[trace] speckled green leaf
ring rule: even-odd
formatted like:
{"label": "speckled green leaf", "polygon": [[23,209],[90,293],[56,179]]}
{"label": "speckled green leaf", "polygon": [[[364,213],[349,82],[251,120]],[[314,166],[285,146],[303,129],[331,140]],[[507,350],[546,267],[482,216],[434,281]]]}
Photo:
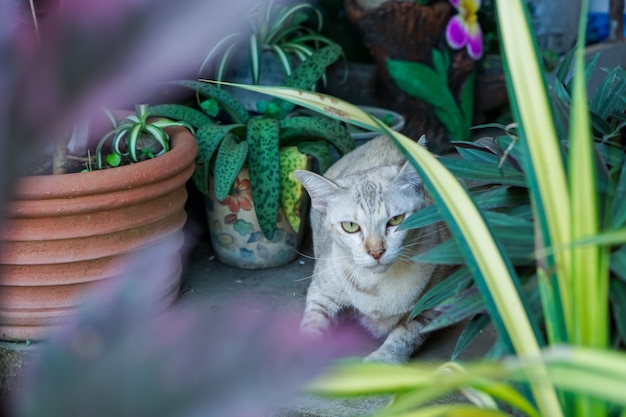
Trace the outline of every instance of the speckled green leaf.
{"label": "speckled green leaf", "polygon": [[355,144],[346,127],[339,122],[328,118],[299,116],[286,119],[280,122],[281,132],[281,145],[287,145],[293,142],[302,140],[302,138],[317,138],[325,140],[333,145],[342,155],[354,149]]}
{"label": "speckled green leaf", "polygon": [[248,143],[244,141],[238,142],[235,136],[228,134],[221,143],[216,157],[214,169],[214,192],[217,200],[222,201],[227,197],[237,176],[246,160],[248,151]]}
{"label": "speckled green leaf", "polygon": [[159,116],[185,122],[197,129],[206,124],[214,124],[211,118],[199,110],[186,106],[178,104],[159,104],[161,105],[150,106],[149,109],[150,114],[154,116]]}
{"label": "speckled green leaf", "polygon": [[198,92],[203,96],[215,99],[220,105],[232,118],[235,123],[246,123],[250,115],[241,102],[240,102],[225,90],[204,82],[191,80],[176,80],[169,83],[190,89]]}
{"label": "speckled green leaf", "polygon": [[307,169],[308,159],[307,155],[300,152],[298,148],[294,146],[280,148],[280,202],[286,217],[291,226],[296,233],[300,230],[301,216],[300,203],[303,193],[303,186],[295,177],[293,173],[296,170],[303,170]]}
{"label": "speckled green leaf", "polygon": [[248,160],[252,193],[258,221],[264,236],[269,240],[273,239],[278,214],[280,193],[279,133],[279,124],[277,120],[266,117],[254,117],[249,120],[247,126],[247,140],[249,147],[249,155]]}
{"label": "speckled green leaf", "polygon": [[211,124],[201,126],[196,133],[196,139],[198,143],[198,153],[196,159],[196,168],[192,178],[198,189],[203,193],[209,195],[208,182],[209,165],[215,151],[225,136],[232,132],[242,135],[245,126],[239,124],[225,125]]}
{"label": "speckled green leaf", "polygon": [[320,172],[324,173],[332,165],[333,161],[332,155],[328,146],[328,144],[323,141],[317,141],[313,142],[301,142],[297,145],[299,152],[310,155],[318,161],[319,167]]}
{"label": "speckled green leaf", "polygon": [[[340,56],[342,52],[341,47],[336,44],[330,44],[321,48],[299,65],[285,81],[285,86],[301,89],[308,89],[325,74],[326,67],[336,61]],[[278,99],[274,99],[274,102],[279,105],[283,114],[287,114],[292,111],[295,106],[294,104]]]}

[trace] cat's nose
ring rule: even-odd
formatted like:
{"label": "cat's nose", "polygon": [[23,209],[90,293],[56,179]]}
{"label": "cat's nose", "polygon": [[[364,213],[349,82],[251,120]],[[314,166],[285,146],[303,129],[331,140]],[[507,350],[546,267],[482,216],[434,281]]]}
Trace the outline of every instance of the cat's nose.
{"label": "cat's nose", "polygon": [[382,257],[385,252],[385,249],[383,248],[376,248],[378,249],[373,249],[368,251],[369,255],[373,257],[374,259],[378,261]]}

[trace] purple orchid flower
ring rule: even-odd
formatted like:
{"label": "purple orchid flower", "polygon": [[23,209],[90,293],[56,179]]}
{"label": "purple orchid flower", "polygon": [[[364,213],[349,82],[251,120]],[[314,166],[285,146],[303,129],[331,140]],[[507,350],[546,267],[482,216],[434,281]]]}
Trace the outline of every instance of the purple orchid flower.
{"label": "purple orchid flower", "polygon": [[472,59],[477,60],[481,58],[483,53],[482,31],[478,21],[478,17],[477,13],[481,5],[481,0],[449,0],[452,5],[458,10],[458,14],[454,15],[449,21],[446,28],[446,39],[449,46],[454,49],[459,49],[466,47],[468,54]]}

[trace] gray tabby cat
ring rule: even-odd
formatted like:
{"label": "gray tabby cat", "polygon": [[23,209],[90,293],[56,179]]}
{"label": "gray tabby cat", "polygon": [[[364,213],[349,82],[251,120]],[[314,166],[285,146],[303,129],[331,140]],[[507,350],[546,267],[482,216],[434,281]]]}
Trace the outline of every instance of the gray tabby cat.
{"label": "gray tabby cat", "polygon": [[311,195],[312,211],[311,216],[315,257],[316,261],[312,281],[309,287],[301,327],[303,333],[315,336],[322,336],[342,309],[352,308],[358,313],[360,321],[377,339],[386,338],[381,346],[367,357],[366,361],[402,362],[407,361],[424,340],[421,329],[433,318],[433,312],[426,312],[411,321],[406,320],[416,302],[425,291],[445,276],[448,268],[412,261],[413,256],[436,245],[449,236],[447,230],[439,224],[415,230],[401,230],[397,227],[410,215],[430,203],[420,177],[388,138],[381,136],[356,149],[339,160],[322,176],[306,171],[296,171],[295,175]]}

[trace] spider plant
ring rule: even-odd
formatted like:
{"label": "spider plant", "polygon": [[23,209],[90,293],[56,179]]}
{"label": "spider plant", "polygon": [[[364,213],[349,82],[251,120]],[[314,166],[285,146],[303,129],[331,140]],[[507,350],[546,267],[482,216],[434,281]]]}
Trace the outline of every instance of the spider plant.
{"label": "spider plant", "polygon": [[[102,169],[107,166],[112,167],[120,166],[125,161],[134,163],[149,159],[165,154],[170,149],[169,136],[164,129],[168,127],[181,126],[188,128],[193,132],[193,128],[187,123],[162,118],[148,121],[150,114],[147,104],[137,104],[135,113],[127,116],[121,123],[111,111],[105,109],[105,113],[113,125],[113,129],[104,135],[100,140],[96,149],[97,168]],[[103,150],[109,139],[111,152],[105,155]]]}
{"label": "spider plant", "polygon": [[[330,39],[320,34],[323,26],[322,12],[310,3],[301,3],[297,2],[290,5],[276,3],[272,0],[266,0],[252,9],[242,17],[242,21],[249,25],[251,32],[241,31],[229,34],[218,42],[210,51],[204,59],[198,72],[199,75],[203,74],[206,67],[213,64],[215,68],[213,78],[219,81],[226,80],[226,73],[230,62],[238,51],[247,49],[253,83],[258,85],[261,74],[261,56],[264,51],[272,52],[278,59],[285,75],[289,76],[295,67],[295,62],[303,62],[322,47],[334,43]],[[313,14],[316,25],[312,27],[306,25],[311,19]]]}
{"label": "spider plant", "polygon": [[[535,231],[535,268],[542,314],[539,319],[532,314],[521,288],[520,280],[504,247],[486,216],[450,171],[439,161],[411,140],[375,121],[352,105],[310,93],[279,88],[245,87],[278,96],[338,117],[348,122],[385,132],[395,141],[420,173],[444,219],[458,240],[460,251],[498,332],[506,357],[502,360],[485,360],[463,366],[457,363],[389,365],[383,364],[344,364],[330,369],[328,375],[310,386],[313,392],[336,395],[397,394],[394,401],[379,415],[390,416],[426,416],[445,415],[498,416],[509,415],[499,407],[504,403],[528,416],[600,416],[623,415],[626,408],[626,354],[612,351],[609,336],[609,257],[611,247],[626,242],[626,230],[617,223],[602,223],[600,213],[611,208],[611,201],[599,201],[600,180],[606,173],[598,169],[591,131],[591,120],[586,95],[584,57],[584,36],[588,3],[584,1],[574,62],[567,153],[559,139],[543,70],[525,1],[497,0],[497,13],[509,93],[519,138],[515,147],[521,162],[531,204]],[[475,404],[430,405],[431,401],[455,389],[465,393]],[[616,174],[621,188],[624,163]]]}

